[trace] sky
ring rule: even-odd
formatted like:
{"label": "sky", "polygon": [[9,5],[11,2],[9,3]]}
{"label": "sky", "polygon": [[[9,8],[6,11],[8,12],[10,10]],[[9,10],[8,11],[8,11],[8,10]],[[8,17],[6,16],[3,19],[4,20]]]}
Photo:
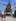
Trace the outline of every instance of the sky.
{"label": "sky", "polygon": [[[1,12],[3,8],[4,11],[5,6],[3,6],[3,3],[6,4],[9,2],[9,0],[0,0],[0,8]],[[14,2],[16,2],[16,0],[10,0],[11,6],[12,4],[13,8],[16,7],[16,5],[14,5]]]}

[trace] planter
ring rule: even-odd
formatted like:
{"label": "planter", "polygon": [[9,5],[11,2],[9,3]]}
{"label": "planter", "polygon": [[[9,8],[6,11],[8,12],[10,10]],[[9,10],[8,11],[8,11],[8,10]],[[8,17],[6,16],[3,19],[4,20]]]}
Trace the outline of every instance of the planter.
{"label": "planter", "polygon": [[12,15],[15,17],[16,17],[16,14]]}

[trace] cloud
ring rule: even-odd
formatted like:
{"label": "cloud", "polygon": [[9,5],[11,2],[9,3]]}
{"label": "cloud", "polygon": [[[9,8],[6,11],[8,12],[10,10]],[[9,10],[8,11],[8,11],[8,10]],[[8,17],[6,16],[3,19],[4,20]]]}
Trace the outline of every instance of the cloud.
{"label": "cloud", "polygon": [[[0,3],[1,3],[0,6],[1,11],[3,9],[4,10],[5,9],[7,4],[8,4],[9,0],[4,1],[6,0],[1,0]],[[11,5],[14,7],[14,0],[10,0]],[[2,5],[5,4],[5,6]]]}
{"label": "cloud", "polygon": [[0,0],[0,1],[4,2],[8,2],[10,0]]}

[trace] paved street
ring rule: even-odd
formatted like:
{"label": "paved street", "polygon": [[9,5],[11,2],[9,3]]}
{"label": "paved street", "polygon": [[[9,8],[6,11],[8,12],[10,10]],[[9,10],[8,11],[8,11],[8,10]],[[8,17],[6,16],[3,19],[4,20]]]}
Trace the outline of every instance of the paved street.
{"label": "paved street", "polygon": [[[11,16],[6,16],[5,20],[8,21],[16,21],[16,18],[15,18]],[[0,16],[0,21],[1,21],[1,17]],[[4,18],[3,19],[4,21]]]}

